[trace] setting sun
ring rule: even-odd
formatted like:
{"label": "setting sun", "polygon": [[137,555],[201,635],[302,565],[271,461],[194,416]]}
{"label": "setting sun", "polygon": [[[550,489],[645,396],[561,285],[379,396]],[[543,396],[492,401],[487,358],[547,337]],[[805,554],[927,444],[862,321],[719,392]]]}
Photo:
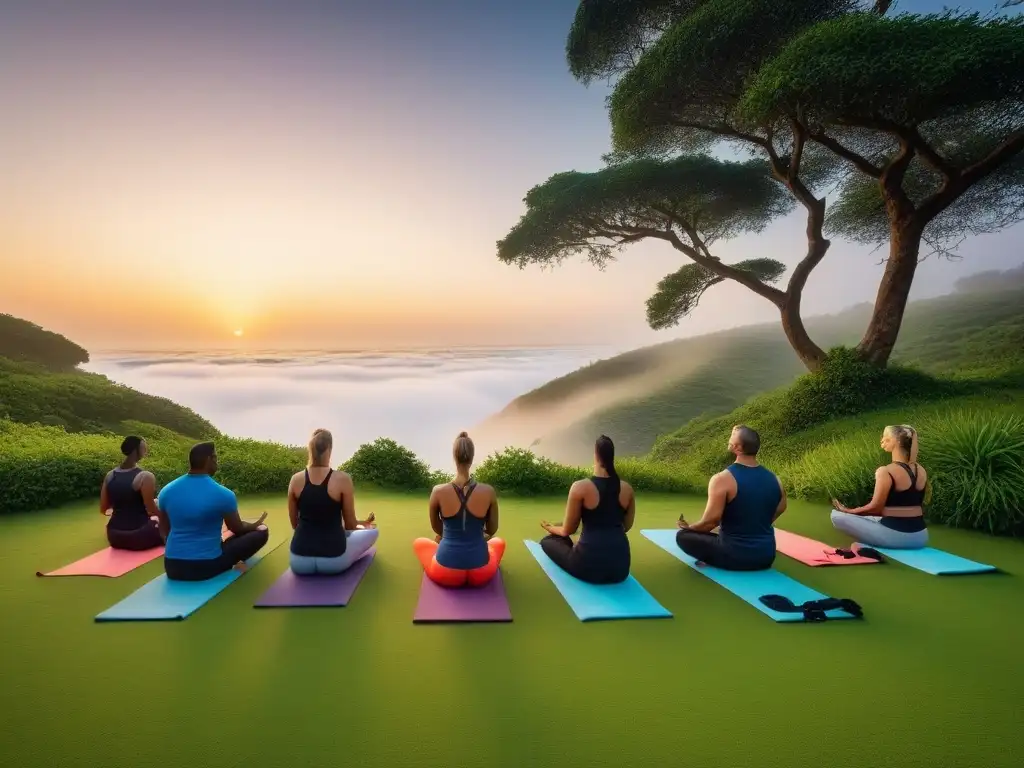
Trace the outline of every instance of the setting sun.
{"label": "setting sun", "polygon": [[236,337],[241,337],[245,334],[243,329],[237,329],[233,331],[233,335]]}

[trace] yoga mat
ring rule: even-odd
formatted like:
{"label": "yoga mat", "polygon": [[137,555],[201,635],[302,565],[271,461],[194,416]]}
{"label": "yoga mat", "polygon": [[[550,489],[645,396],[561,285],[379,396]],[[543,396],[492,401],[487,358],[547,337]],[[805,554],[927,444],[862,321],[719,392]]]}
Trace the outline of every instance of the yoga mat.
{"label": "yoga mat", "polygon": [[831,547],[821,542],[776,528],[775,535],[777,551],[809,566],[847,565],[866,564],[877,564],[881,561],[859,555],[852,558],[847,558],[835,553],[836,547]]}
{"label": "yoga mat", "polygon": [[[95,617],[96,622],[183,620],[189,616],[225,589],[242,575],[240,571],[232,569],[209,580],[196,582],[170,581],[163,573],[118,603]],[[283,542],[269,543],[245,563],[252,568]]]}
{"label": "yoga mat", "polygon": [[158,547],[141,551],[131,551],[115,549],[108,547],[95,553],[54,571],[46,572],[37,572],[37,576],[55,577],[62,576],[96,576],[117,578],[163,555],[164,547]]}
{"label": "yoga mat", "polygon": [[372,547],[357,560],[345,571],[338,575],[298,576],[289,567],[253,605],[258,608],[285,607],[346,606],[352,598],[355,591],[372,562],[377,550]]}
{"label": "yoga mat", "polygon": [[537,541],[525,540],[526,546],[576,615],[582,621],[640,618],[672,618],[672,613],[658,603],[631,574],[623,583],[607,585],[593,585],[575,578],[564,571],[547,556]]}
{"label": "yoga mat", "polygon": [[[670,554],[778,622],[803,622],[805,617],[799,612],[778,612],[767,607],[758,599],[762,596],[774,594],[789,598],[794,604],[799,605],[808,601],[824,599],[828,596],[818,592],[773,569],[758,571],[729,571],[705,565],[697,567],[696,559],[682,551],[676,543],[676,529],[656,530],[641,530],[642,535]],[[851,614],[838,608],[825,613],[829,619],[854,618]]]}
{"label": "yoga mat", "polygon": [[[69,576],[86,576],[119,577],[163,555],[163,546],[141,551],[120,550],[108,547],[60,569],[49,572],[37,572],[37,576],[46,577]],[[222,540],[228,537],[231,533],[225,528],[221,530]]]}
{"label": "yoga mat", "polygon": [[511,622],[512,618],[504,587],[501,569],[495,575],[486,585],[479,587],[447,588],[434,583],[424,574],[422,579],[419,598],[413,620],[414,623],[466,622]]}
{"label": "yoga mat", "polygon": [[[911,549],[894,549],[878,547],[872,547],[885,556],[909,566],[933,575],[956,575],[992,572],[999,570],[994,566],[977,562],[933,548]],[[858,543],[854,547],[868,546]]]}

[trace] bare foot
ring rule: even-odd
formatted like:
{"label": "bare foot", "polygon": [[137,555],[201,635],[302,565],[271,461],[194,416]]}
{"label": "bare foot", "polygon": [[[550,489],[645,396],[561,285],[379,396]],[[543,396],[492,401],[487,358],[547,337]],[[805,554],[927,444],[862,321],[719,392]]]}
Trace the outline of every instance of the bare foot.
{"label": "bare foot", "polygon": [[233,568],[243,574],[250,568],[245,562],[239,562],[234,565]]}

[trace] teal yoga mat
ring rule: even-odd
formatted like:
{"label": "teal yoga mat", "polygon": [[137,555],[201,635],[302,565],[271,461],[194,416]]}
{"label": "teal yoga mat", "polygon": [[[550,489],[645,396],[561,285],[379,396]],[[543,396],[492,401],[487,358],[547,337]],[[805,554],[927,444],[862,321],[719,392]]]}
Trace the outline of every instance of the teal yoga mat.
{"label": "teal yoga mat", "polygon": [[[977,562],[933,548],[911,549],[896,549],[872,547],[887,557],[931,575],[958,575],[991,572],[999,570],[994,566]],[[858,543],[855,547],[864,547],[868,545]]]}
{"label": "teal yoga mat", "polygon": [[625,582],[609,585],[593,585],[571,576],[554,563],[543,551],[538,541],[525,540],[527,548],[556,587],[570,607],[581,621],[651,618],[671,618],[673,614],[655,600],[632,575]]}
{"label": "teal yoga mat", "polygon": [[[171,581],[163,574],[152,580],[118,603],[94,617],[96,622],[135,621],[166,621],[183,620],[196,611],[243,575],[240,571],[233,569],[208,580],[197,582]],[[268,554],[278,547],[282,542],[270,543],[246,562],[251,569]]]}
{"label": "teal yoga mat", "polygon": [[[698,567],[695,559],[681,550],[676,543],[677,529],[661,530],[648,529],[640,531],[642,535],[670,554],[740,598],[777,622],[801,622],[805,620],[801,612],[781,612],[770,609],[761,602],[759,598],[766,595],[779,595],[789,598],[796,606],[809,601],[824,599],[828,596],[818,592],[773,569],[761,571],[729,571],[705,565]],[[837,609],[826,612],[828,619],[856,618],[843,610]]]}

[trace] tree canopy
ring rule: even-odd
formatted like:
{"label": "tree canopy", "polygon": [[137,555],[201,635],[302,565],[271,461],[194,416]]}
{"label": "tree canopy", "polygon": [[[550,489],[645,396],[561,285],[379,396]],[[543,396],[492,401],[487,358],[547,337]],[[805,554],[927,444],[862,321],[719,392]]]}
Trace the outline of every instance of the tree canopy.
{"label": "tree canopy", "polygon": [[89,354],[85,349],[56,333],[46,330],[35,324],[6,314],[0,314],[0,357],[16,362],[37,364],[54,371],[62,371],[69,370],[89,361]]}
{"label": "tree canopy", "polygon": [[762,230],[769,222],[792,207],[792,199],[774,179],[765,161],[725,162],[706,156],[684,156],[667,161],[640,159],[588,173],[562,172],[529,191],[524,201],[528,209],[519,222],[498,245],[499,260],[524,268],[529,264],[554,265],[573,255],[582,255],[600,267],[615,258],[618,249],[647,238],[663,239],[694,262],[663,279],[648,304],[648,320],[653,328],[669,327],[691,311],[707,289],[726,279],[733,279],[776,303],[781,300],[782,292],[770,286],[785,273],[785,265],[771,259],[752,259],[729,265],[714,257],[709,248],[715,241]]}
{"label": "tree canopy", "polygon": [[726,162],[706,156],[683,156],[670,160],[640,159],[587,173],[573,171],[556,174],[528,192],[524,200],[528,209],[517,224],[497,246],[500,260],[519,266],[557,263],[572,255],[582,254],[599,266],[614,258],[617,248],[649,236],[668,240],[671,233],[686,230],[697,235],[705,246],[744,232],[759,232],[772,220],[792,208],[792,200],[773,179],[764,161]]}
{"label": "tree canopy", "polygon": [[961,115],[982,107],[1024,116],[1024,16],[995,18],[982,21],[978,14],[885,17],[869,13],[854,13],[823,21],[802,31],[757,72],[738,105],[738,112],[747,124],[758,126],[782,118],[797,117],[811,124],[861,126],[869,129],[890,126],[911,126]]}

